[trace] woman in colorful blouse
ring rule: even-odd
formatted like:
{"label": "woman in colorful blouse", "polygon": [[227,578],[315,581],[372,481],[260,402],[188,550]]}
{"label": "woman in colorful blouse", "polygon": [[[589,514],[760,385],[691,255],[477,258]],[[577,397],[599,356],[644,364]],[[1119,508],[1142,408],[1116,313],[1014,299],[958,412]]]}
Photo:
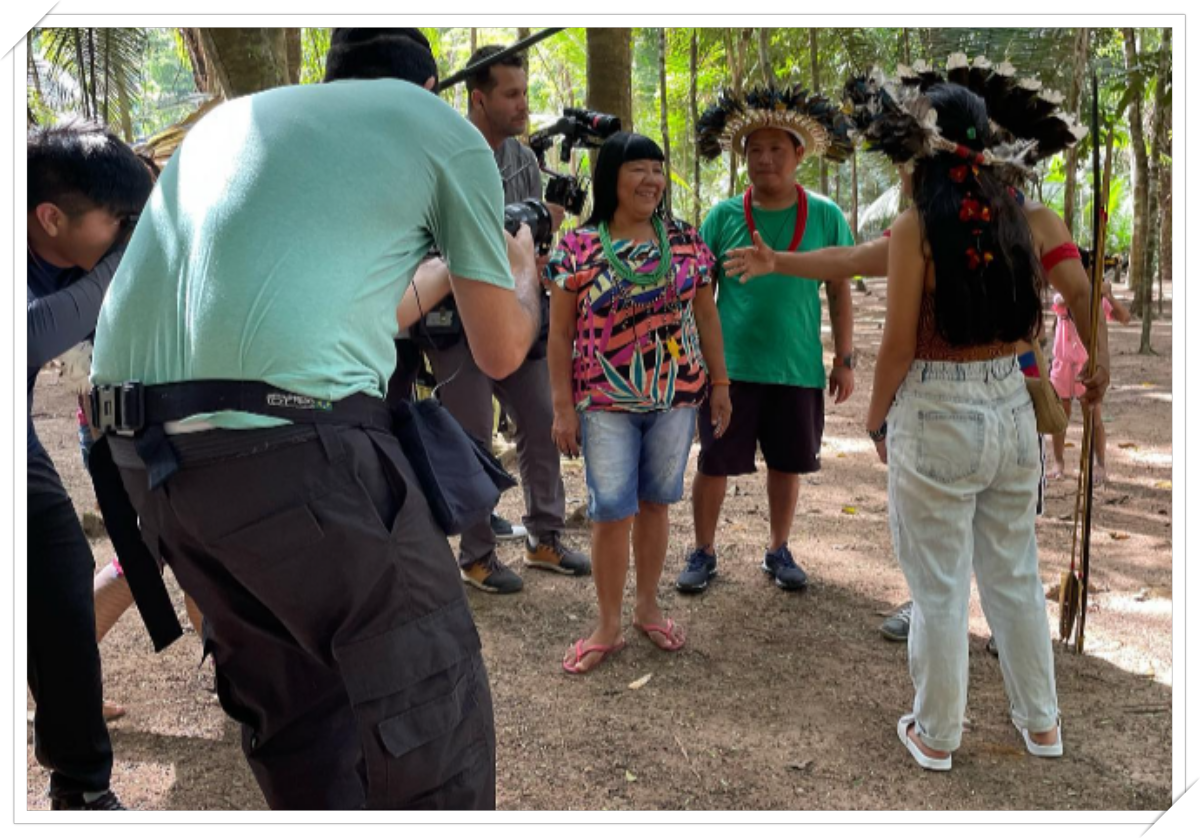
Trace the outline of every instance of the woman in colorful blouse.
{"label": "woman in colorful blouse", "polygon": [[584,456],[592,534],[593,571],[599,604],[599,621],[593,633],[573,643],[562,663],[567,673],[586,673],[624,646],[621,613],[632,535],[636,582],[633,625],[661,649],[674,652],[684,646],[684,631],[660,610],[656,595],[668,548],[668,506],[682,499],[684,474],[695,429],[696,408],[706,397],[711,399],[714,430],[719,437],[729,425],[731,411],[720,324],[709,276],[714,259],[692,226],[665,216],[662,203],[666,185],[662,150],[645,136],[623,132],[610,137],[600,150],[594,178],[594,210],[585,225],[564,235],[547,268],[547,280],[553,285],[548,356],[555,415],[553,433],[559,449],[569,456]]}

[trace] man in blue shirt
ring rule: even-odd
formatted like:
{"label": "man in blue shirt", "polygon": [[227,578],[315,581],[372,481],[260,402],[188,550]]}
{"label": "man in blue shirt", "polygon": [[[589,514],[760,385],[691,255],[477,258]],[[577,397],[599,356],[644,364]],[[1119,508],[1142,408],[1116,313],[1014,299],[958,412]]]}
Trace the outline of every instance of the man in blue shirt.
{"label": "man in blue shirt", "polygon": [[104,294],[121,255],[117,251],[105,256],[131,227],[150,190],[150,175],[132,151],[102,127],[79,122],[36,132],[28,141],[27,342],[28,681],[36,706],[34,728],[36,758],[51,772],[50,793],[53,809],[123,809],[109,785],[113,755],[102,712],[102,684],[93,602],[94,559],[73,505],[32,423],[33,390],[41,368],[92,333]]}

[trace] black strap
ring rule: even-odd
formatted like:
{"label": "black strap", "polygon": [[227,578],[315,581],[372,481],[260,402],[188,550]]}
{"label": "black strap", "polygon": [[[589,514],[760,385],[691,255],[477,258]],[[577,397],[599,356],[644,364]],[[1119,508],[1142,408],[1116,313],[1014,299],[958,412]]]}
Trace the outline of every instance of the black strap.
{"label": "black strap", "polygon": [[150,636],[156,652],[160,652],[182,635],[182,630],[164,583],[159,566],[142,537],[136,512],[129,499],[118,468],[115,464],[107,436],[94,442],[89,455],[88,466],[105,525],[140,614]]}
{"label": "black strap", "polygon": [[328,401],[294,393],[257,381],[203,380],[147,386],[134,382],[96,387],[92,390],[93,424],[102,431],[138,432],[147,427],[179,421],[198,414],[234,411],[269,416],[303,424],[336,424],[368,427],[385,431],[390,430],[391,420],[389,409],[383,400],[361,393],[336,401]]}

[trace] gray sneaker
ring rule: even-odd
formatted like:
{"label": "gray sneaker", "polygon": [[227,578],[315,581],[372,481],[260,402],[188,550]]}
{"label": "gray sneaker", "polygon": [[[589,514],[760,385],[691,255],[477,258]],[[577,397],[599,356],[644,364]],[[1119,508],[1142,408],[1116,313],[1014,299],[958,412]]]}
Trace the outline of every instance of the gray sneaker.
{"label": "gray sneaker", "polygon": [[493,512],[490,517],[490,524],[494,537],[499,541],[513,541],[523,539],[527,537],[527,531],[525,527],[519,524],[515,524],[498,515]]}
{"label": "gray sneaker", "polygon": [[900,642],[907,642],[912,613],[913,603],[910,601],[905,603],[883,622],[879,627],[880,633],[889,640]]}
{"label": "gray sneaker", "polygon": [[697,547],[688,555],[685,567],[676,580],[676,587],[680,592],[689,593],[700,593],[707,589],[710,580],[717,575],[715,553],[709,553],[701,547]]}
{"label": "gray sneaker", "polygon": [[523,590],[523,581],[521,577],[501,563],[493,552],[485,559],[460,569],[461,578],[466,584],[488,593],[509,594]]}
{"label": "gray sneaker", "polygon": [[763,571],[773,576],[776,585],[784,590],[799,590],[807,587],[808,581],[807,574],[796,563],[786,544],[775,551],[766,553],[761,567]]}

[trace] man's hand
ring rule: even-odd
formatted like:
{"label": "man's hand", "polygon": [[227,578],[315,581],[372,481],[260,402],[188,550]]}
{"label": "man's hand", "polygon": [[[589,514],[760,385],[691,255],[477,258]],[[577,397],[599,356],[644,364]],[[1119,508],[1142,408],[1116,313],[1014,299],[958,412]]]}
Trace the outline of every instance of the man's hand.
{"label": "man's hand", "polygon": [[505,231],[509,263],[518,296],[531,285],[540,286],[536,251],[531,231],[527,225],[522,224],[515,237]]}
{"label": "man's hand", "polygon": [[563,454],[572,458],[578,457],[580,453],[580,417],[573,407],[555,408],[552,429],[552,437],[558,450]]}
{"label": "man's hand", "polygon": [[776,254],[762,239],[757,230],[753,234],[753,246],[733,249],[727,252],[723,268],[726,275],[740,277],[739,281],[743,284],[756,277],[776,272]]}
{"label": "man's hand", "polygon": [[878,457],[883,464],[887,466],[888,460],[887,440],[885,438],[874,443]]}
{"label": "man's hand", "polygon": [[835,365],[829,376],[829,391],[834,400],[834,404],[840,404],[847,400],[853,393],[855,384],[853,371],[847,367]]}
{"label": "man's hand", "polygon": [[557,232],[560,228],[565,218],[566,211],[564,207],[556,203],[544,202],[551,215],[552,219],[552,231]]}
{"label": "man's hand", "polygon": [[730,389],[728,385],[716,385],[711,388],[710,397],[710,409],[714,436],[719,439],[723,436],[730,426],[732,414],[732,407],[730,395]]}
{"label": "man's hand", "polygon": [[1098,363],[1094,373],[1091,377],[1081,379],[1086,391],[1080,400],[1086,409],[1098,408],[1102,401],[1110,384],[1110,377],[1106,366]]}

